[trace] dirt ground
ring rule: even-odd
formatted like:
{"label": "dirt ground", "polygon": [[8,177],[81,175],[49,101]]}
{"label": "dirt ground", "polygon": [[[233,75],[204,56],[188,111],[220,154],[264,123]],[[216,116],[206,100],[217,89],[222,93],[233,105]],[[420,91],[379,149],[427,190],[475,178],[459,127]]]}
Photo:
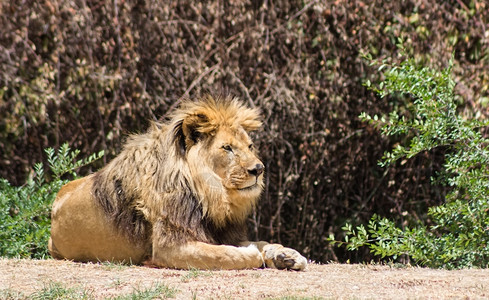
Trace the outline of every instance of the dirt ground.
{"label": "dirt ground", "polygon": [[0,298],[15,294],[27,297],[55,283],[65,287],[86,291],[90,298],[101,299],[121,296],[134,295],[134,291],[141,291],[159,284],[169,287],[174,291],[173,297],[177,299],[255,299],[259,298],[286,299],[366,299],[413,299],[417,298],[442,299],[452,298],[474,299],[489,298],[489,270],[457,270],[453,271],[428,269],[415,267],[399,268],[382,265],[312,264],[303,272],[284,271],[269,269],[234,271],[188,271],[152,268],[141,266],[127,266],[111,264],[89,264],[50,260],[32,260],[0,259]]}

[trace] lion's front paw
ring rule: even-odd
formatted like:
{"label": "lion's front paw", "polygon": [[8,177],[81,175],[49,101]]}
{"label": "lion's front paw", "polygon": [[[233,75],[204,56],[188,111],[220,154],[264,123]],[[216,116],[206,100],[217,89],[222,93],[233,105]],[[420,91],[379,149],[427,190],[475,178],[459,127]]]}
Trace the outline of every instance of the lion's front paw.
{"label": "lion's front paw", "polygon": [[307,265],[307,259],[304,257],[297,251],[293,249],[284,247],[278,244],[270,244],[263,247],[263,254],[266,265],[269,267],[280,269],[290,269],[300,271],[305,269]]}

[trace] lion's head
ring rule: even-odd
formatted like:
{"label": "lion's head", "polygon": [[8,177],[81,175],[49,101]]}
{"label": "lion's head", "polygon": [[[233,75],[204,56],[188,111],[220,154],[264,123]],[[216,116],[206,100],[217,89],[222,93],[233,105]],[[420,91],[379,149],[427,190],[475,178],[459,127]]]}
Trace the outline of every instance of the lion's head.
{"label": "lion's head", "polygon": [[185,102],[175,116],[173,120],[176,145],[180,154],[187,162],[205,214],[210,214],[213,220],[217,223],[223,222],[230,218],[241,219],[247,215],[260,195],[263,188],[263,178],[264,166],[258,157],[253,143],[248,132],[261,128],[258,110],[246,107],[236,99],[216,98],[209,96],[198,102]]}

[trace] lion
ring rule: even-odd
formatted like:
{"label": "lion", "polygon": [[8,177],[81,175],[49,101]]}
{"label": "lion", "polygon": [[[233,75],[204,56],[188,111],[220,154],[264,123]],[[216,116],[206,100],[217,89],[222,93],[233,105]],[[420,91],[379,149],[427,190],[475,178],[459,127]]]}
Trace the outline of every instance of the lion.
{"label": "lion", "polygon": [[263,187],[264,166],[260,159],[248,133],[261,127],[260,115],[257,109],[246,106],[236,98],[205,96],[195,101],[185,100],[166,123],[153,123],[146,133],[133,135],[128,138],[120,154],[96,173],[68,183],[61,188],[53,204],[51,232],[48,248],[53,258],[85,262],[109,261],[151,265],[164,268],[189,269],[246,269],[266,267],[281,269],[304,270],[308,262],[298,251],[276,244],[247,241],[246,221],[261,194]]}

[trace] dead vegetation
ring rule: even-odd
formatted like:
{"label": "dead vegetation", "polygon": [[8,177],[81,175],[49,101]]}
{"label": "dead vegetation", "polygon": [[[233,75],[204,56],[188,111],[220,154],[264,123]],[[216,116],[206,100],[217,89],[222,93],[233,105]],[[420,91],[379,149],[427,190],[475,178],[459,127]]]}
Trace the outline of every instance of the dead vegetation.
{"label": "dead vegetation", "polygon": [[489,8],[486,1],[429,1],[425,0],[393,1],[369,0],[339,1],[224,1],[52,0],[2,1],[0,8],[0,175],[15,185],[22,185],[35,162],[45,159],[43,149],[68,142],[72,148],[80,149],[84,157],[104,149],[108,153],[103,162],[81,171],[84,175],[98,168],[118,152],[127,133],[144,131],[149,120],[160,119],[178,104],[182,96],[193,96],[206,91],[229,92],[262,109],[266,128],[257,138],[266,170],[267,188],[257,209],[250,220],[251,238],[276,241],[295,248],[317,261],[358,261],[371,259],[366,253],[348,254],[341,249],[331,249],[326,239],[331,232],[341,237],[341,228],[347,220],[363,224],[373,213],[394,217],[399,224],[407,224],[426,219],[426,207],[443,200],[444,188],[431,186],[430,178],[438,169],[443,150],[426,153],[409,162],[392,166],[388,171],[378,168],[377,161],[389,145],[396,142],[381,138],[377,131],[357,119],[363,110],[370,114],[389,111],[404,104],[392,99],[379,100],[361,84],[366,80],[376,81],[379,73],[362,59],[362,53],[370,53],[375,57],[398,61],[396,46],[398,37],[403,37],[414,57],[428,65],[445,66],[453,53],[457,90],[467,102],[467,112],[484,116],[488,104],[489,76],[487,72]]}

